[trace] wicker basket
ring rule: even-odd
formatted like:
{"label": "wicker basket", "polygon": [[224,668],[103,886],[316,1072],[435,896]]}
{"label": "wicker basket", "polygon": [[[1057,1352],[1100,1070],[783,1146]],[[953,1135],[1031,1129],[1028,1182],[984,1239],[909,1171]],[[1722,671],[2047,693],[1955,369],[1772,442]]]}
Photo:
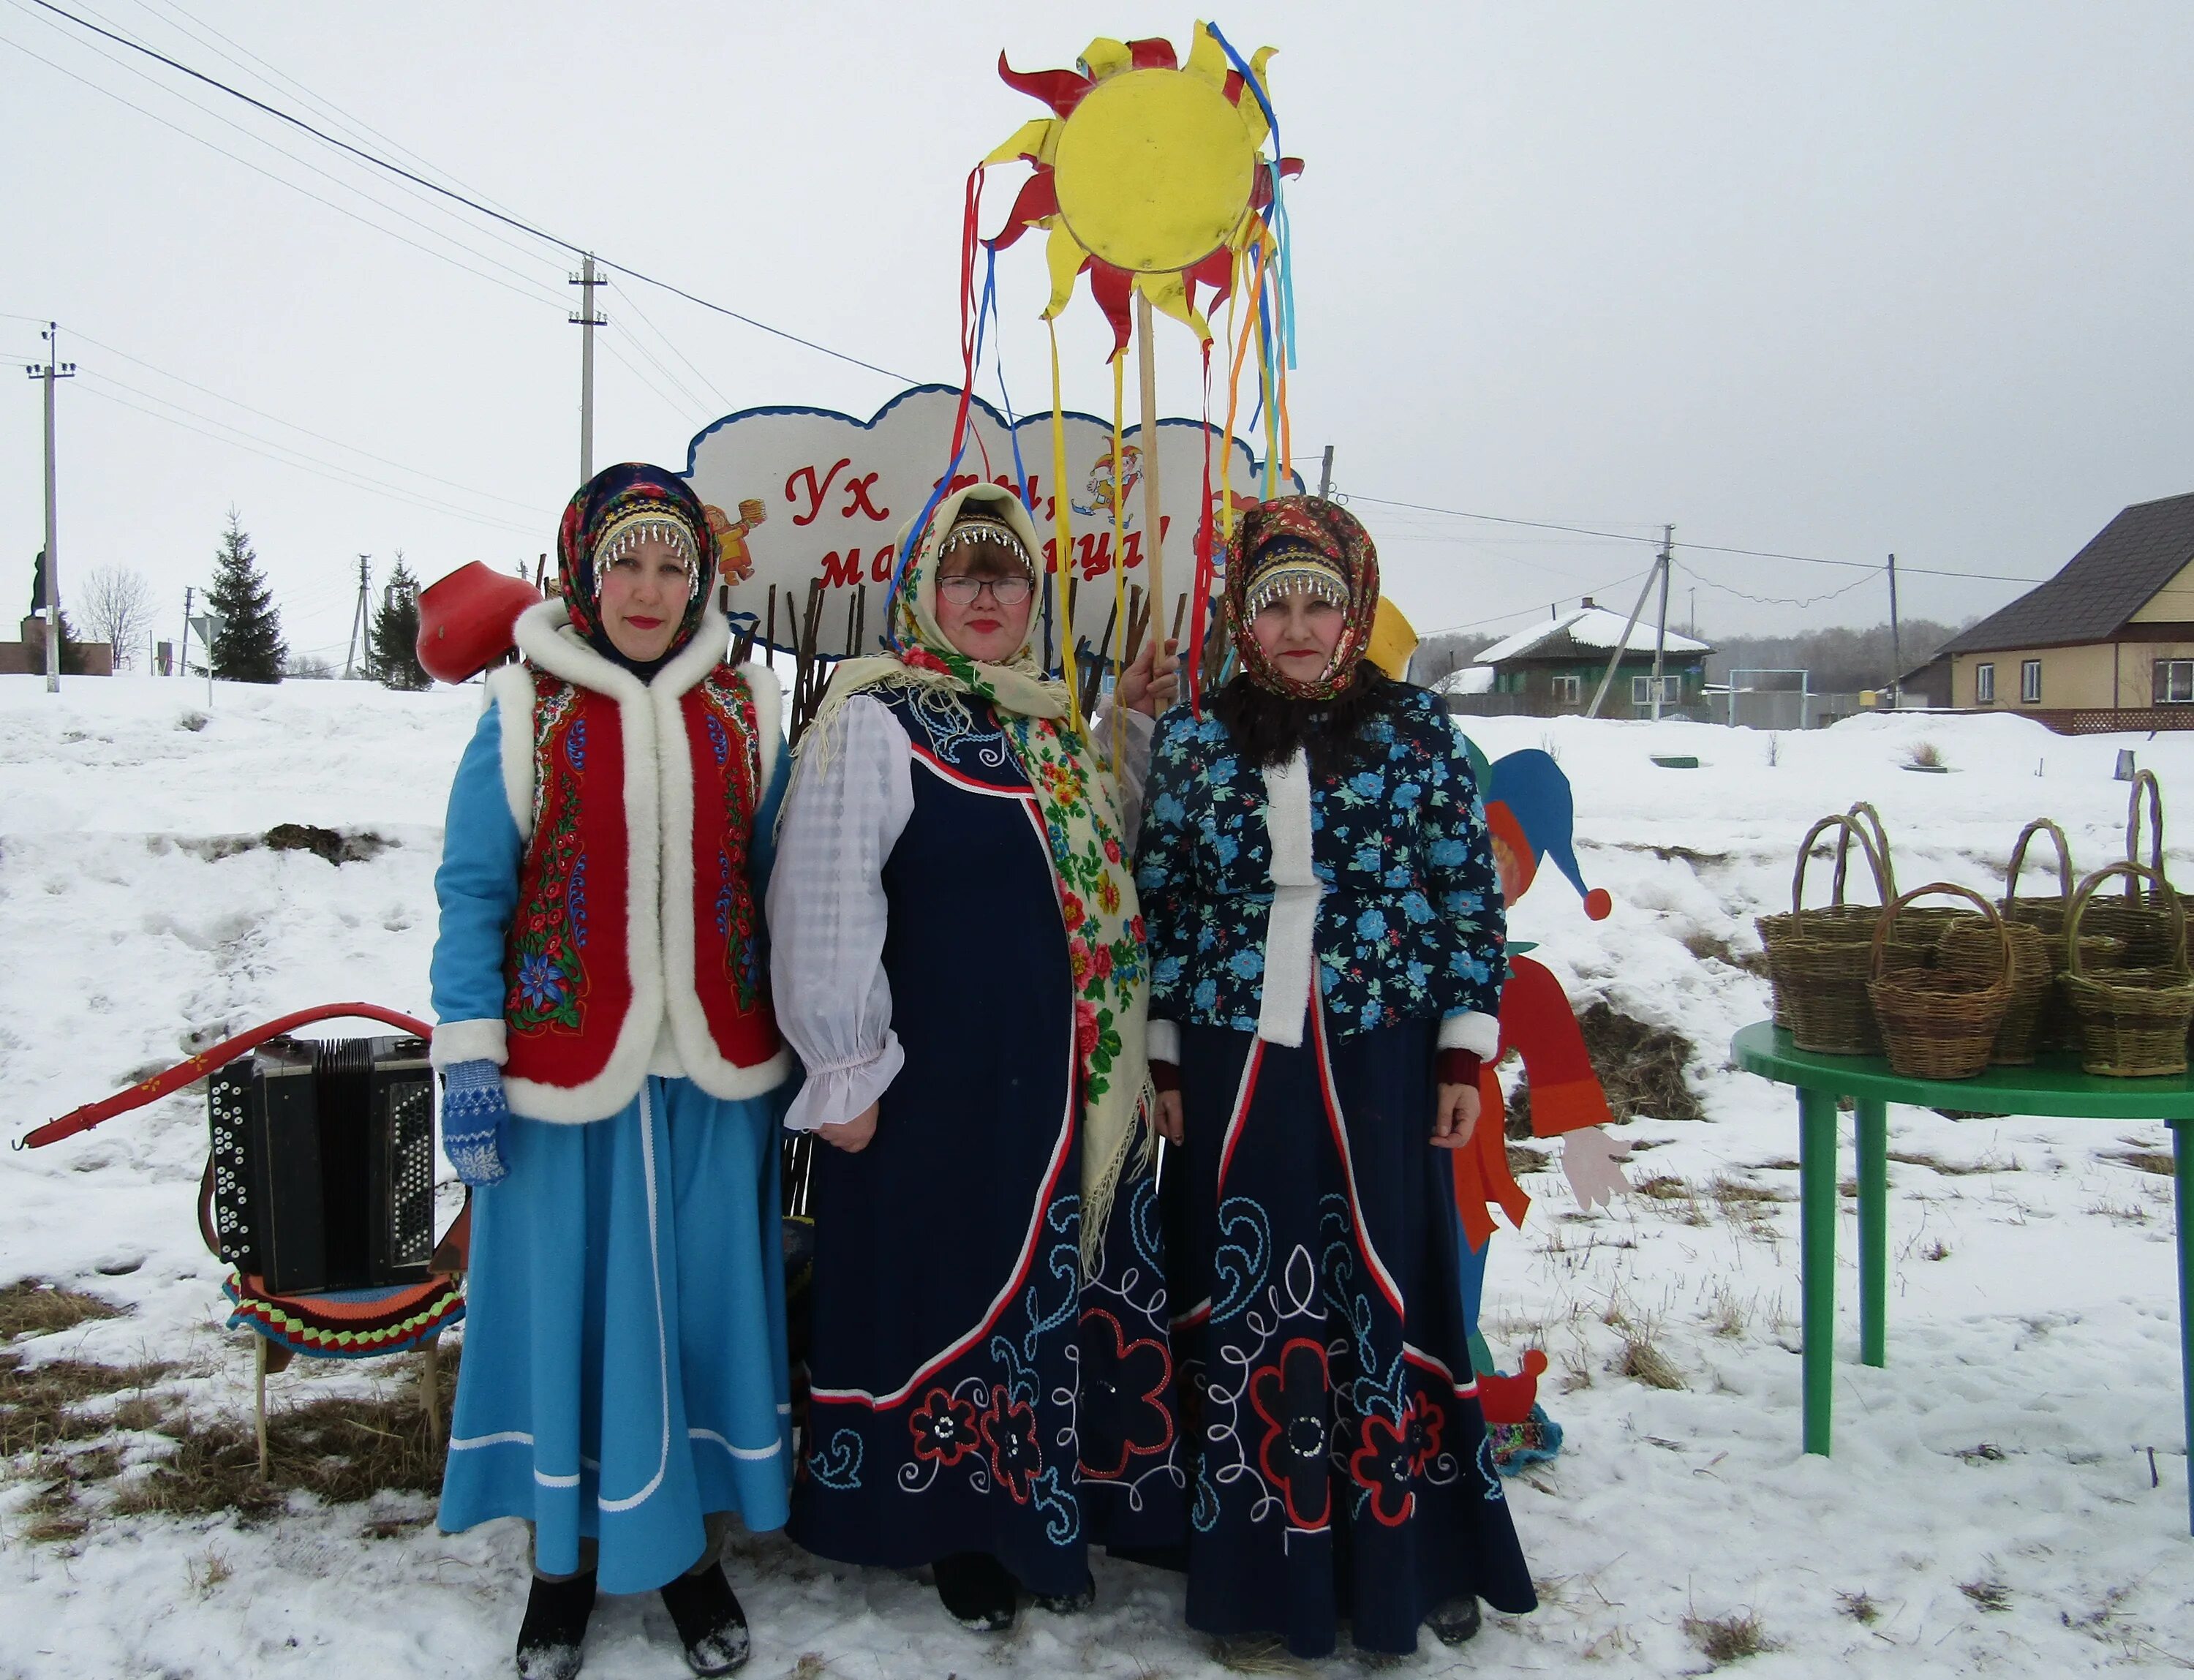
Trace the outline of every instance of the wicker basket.
{"label": "wicker basket", "polygon": [[[2076,882],[2067,838],[2059,825],[2044,817],[2029,824],[2017,838],[2007,871],[2005,894],[2000,907],[2007,923],[2033,928],[2043,935],[2042,948],[2051,978],[2033,1030],[2032,1043],[2036,1052],[2080,1048],[2078,1025],[2060,980],[2067,967],[2067,950],[2063,935]],[[2058,854],[2059,892],[2054,898],[2024,899],[2018,896],[2028,845],[2036,834],[2048,834]],[[2124,964],[2126,947],[2122,940],[2093,931],[2084,931],[2079,942],[2083,968],[2091,972],[2121,968]],[[2019,1007],[2016,997],[2004,1031],[1999,1036],[1999,1062],[2019,1066],[2012,1056],[2003,1053],[2016,1047],[2006,1043]],[[2093,929],[2099,905],[2090,907],[2088,928]]]}
{"label": "wicker basket", "polygon": [[2145,875],[2161,886],[2143,889],[2140,877],[2127,873],[2122,897],[2098,898],[2088,910],[2086,924],[2088,932],[2117,938],[2124,943],[2126,967],[2157,971],[2173,966],[2174,946],[2172,912],[2162,899],[2170,890],[2163,875],[2163,814],[2159,782],[2151,771],[2137,771],[2129,794],[2125,861],[2139,866],[2145,793],[2150,843]]}
{"label": "wicker basket", "polygon": [[[2081,1028],[2082,1067],[2090,1073],[2124,1078],[2184,1073],[2188,1067],[2187,1036],[2194,1017],[2194,973],[2186,964],[2185,918],[2180,900],[2158,871],[2126,861],[2098,871],[2082,883],[2073,900],[2066,931],[2068,968],[2062,982]],[[2170,925],[2168,966],[2128,967],[2098,978],[2087,973],[2081,931],[2101,883],[2119,877],[2149,883],[2148,895],[2161,900]]]}
{"label": "wicker basket", "polygon": [[2034,927],[2004,919],[2000,929],[1978,915],[1966,914],[1944,931],[1938,950],[1937,971],[1990,981],[2002,969],[2006,942],[2010,952],[2011,975],[2009,995],[1989,1059],[1992,1065],[2024,1066],[2036,1062],[2042,1020],[2054,990],[2054,972],[2049,951],[2056,943]]}
{"label": "wicker basket", "polygon": [[1817,821],[1801,842],[1793,877],[1793,911],[1757,918],[1774,989],[1776,1023],[1789,1027],[1799,1048],[1821,1053],[1857,1055],[1877,1053],[1881,1046],[1865,990],[1873,934],[1881,913],[1880,907],[1837,904],[1808,912],[1803,906],[1804,877],[1815,841],[1831,828],[1840,830],[1846,839],[1856,837],[1879,888],[1885,882],[1880,858],[1872,841],[1849,816],[1831,815]]}
{"label": "wicker basket", "polygon": [[[1975,1077],[1985,1070],[2013,992],[2014,959],[2009,927],[1981,895],[1952,883],[1935,883],[1897,897],[1885,911],[1870,949],[1868,992],[1892,1071],[1907,1077],[1950,1080]],[[1995,963],[1978,968],[1891,970],[1887,963],[1894,924],[1914,899],[1948,894],[1973,901],[1998,942]]]}

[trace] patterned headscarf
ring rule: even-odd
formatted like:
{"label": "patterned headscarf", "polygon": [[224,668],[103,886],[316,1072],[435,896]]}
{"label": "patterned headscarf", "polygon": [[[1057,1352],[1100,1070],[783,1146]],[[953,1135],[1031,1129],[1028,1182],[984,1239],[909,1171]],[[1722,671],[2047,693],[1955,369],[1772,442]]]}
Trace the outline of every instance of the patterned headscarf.
{"label": "patterned headscarf", "polygon": [[[1233,640],[1244,671],[1254,683],[1271,693],[1297,699],[1330,699],[1347,687],[1368,648],[1379,602],[1377,555],[1369,535],[1353,515],[1335,503],[1312,496],[1294,496],[1267,502],[1244,511],[1232,535],[1226,565],[1226,586]],[[1299,590],[1343,607],[1343,630],[1327,668],[1315,681],[1300,681],[1283,675],[1266,659],[1250,628],[1256,613],[1270,601]]]}
{"label": "patterned headscarf", "polygon": [[681,622],[663,659],[672,657],[690,641],[700,624],[714,572],[715,544],[702,503],[681,478],[666,469],[645,463],[624,463],[603,469],[574,495],[565,511],[558,535],[559,579],[571,627],[589,643],[615,659],[618,657],[607,641],[600,614],[600,571],[630,546],[650,538],[663,541],[686,559],[689,572],[689,596]]}
{"label": "patterned headscarf", "polygon": [[[1145,932],[1111,783],[1072,710],[1065,684],[1045,678],[1032,651],[1037,614],[1031,614],[1031,636],[1010,661],[997,665],[975,662],[955,649],[936,618],[937,578],[946,548],[967,538],[968,527],[1031,557],[1042,547],[1028,511],[1011,491],[980,483],[945,498],[922,532],[894,602],[892,618],[902,653],[841,662],[801,747],[801,758],[826,751],[832,719],[852,694],[871,689],[923,690],[958,705],[969,695],[990,703],[1041,808],[1067,936],[1083,1107],[1082,1251],[1085,1269],[1093,1269],[1119,1182],[1138,1144],[1150,1147],[1149,1118],[1154,1104],[1145,1050],[1149,970]],[[900,552],[917,536],[910,529],[900,534]]]}

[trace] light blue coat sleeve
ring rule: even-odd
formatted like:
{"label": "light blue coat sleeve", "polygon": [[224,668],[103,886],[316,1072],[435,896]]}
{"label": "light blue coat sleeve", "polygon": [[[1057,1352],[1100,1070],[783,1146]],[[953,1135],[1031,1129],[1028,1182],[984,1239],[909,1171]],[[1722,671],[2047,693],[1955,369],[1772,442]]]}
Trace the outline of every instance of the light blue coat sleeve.
{"label": "light blue coat sleeve", "polygon": [[503,972],[507,929],[515,911],[522,844],[506,795],[501,762],[501,728],[497,706],[489,705],[460,761],[449,801],[442,860],[434,878],[440,919],[430,969],[431,997],[438,1023],[503,1021],[505,991]]}

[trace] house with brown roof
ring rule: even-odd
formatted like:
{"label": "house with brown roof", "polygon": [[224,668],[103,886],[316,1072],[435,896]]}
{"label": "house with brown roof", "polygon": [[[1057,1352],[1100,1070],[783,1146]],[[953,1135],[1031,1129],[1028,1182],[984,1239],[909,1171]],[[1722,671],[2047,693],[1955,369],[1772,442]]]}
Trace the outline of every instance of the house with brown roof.
{"label": "house with brown roof", "polygon": [[2194,492],[2126,507],[2053,577],[1951,640],[1931,663],[1902,679],[1904,693],[1961,710],[2018,711],[2065,733],[2194,727]]}

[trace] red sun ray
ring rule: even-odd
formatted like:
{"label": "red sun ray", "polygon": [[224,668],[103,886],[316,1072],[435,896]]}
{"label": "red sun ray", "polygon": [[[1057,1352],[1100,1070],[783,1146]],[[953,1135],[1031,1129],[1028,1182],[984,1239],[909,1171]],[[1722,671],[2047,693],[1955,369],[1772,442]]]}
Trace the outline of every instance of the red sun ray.
{"label": "red sun ray", "polygon": [[1230,69],[1226,73],[1223,88],[1224,96],[1238,106],[1241,101],[1245,88],[1244,79],[1239,72]]}
{"label": "red sun ray", "polygon": [[1008,248],[1037,221],[1059,213],[1054,171],[1050,165],[1038,164],[1034,174],[1023,184],[1014,203],[998,233],[987,242],[992,250]]}
{"label": "red sun ray", "polygon": [[1232,252],[1229,247],[1222,246],[1185,273],[1187,300],[1192,311],[1197,308],[1195,293],[1198,285],[1211,286],[1215,295],[1205,313],[1215,310],[1224,302],[1231,289]]}
{"label": "red sun ray", "polygon": [[1068,117],[1094,85],[1094,80],[1068,69],[1022,73],[1012,70],[1002,51],[998,62],[999,75],[1009,87],[1047,102],[1059,118]]}
{"label": "red sun ray", "polygon": [[1134,69],[1178,69],[1178,62],[1174,47],[1169,40],[1162,37],[1152,37],[1128,42]]}
{"label": "red sun ray", "polygon": [[1130,309],[1133,281],[1129,272],[1092,257],[1088,266],[1093,296],[1113,326],[1115,333],[1115,354],[1124,352],[1129,342],[1132,318]]}

